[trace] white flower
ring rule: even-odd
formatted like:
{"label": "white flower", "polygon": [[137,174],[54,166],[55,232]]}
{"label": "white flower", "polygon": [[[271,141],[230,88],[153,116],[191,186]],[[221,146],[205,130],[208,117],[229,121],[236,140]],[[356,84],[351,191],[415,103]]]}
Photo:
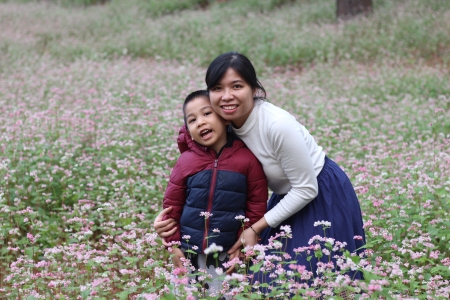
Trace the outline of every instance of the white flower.
{"label": "white flower", "polygon": [[224,280],[226,282],[230,281],[231,280],[236,279],[236,280],[241,282],[244,281],[245,277],[243,276],[245,275],[234,273],[231,275],[227,275]]}
{"label": "white flower", "polygon": [[183,235],[182,238],[184,240],[190,240],[191,238],[191,236],[189,235]]}
{"label": "white flower", "polygon": [[288,234],[292,232],[290,225],[284,225],[286,226],[281,226],[280,229],[284,231],[285,231],[286,234]]}
{"label": "white flower", "polygon": [[314,222],[314,226],[316,227],[318,226],[322,226],[320,225],[327,227],[331,227],[331,222],[326,221],[322,220],[323,221],[318,221]]}
{"label": "white flower", "polygon": [[207,219],[213,215],[212,213],[208,212],[202,212],[201,211],[200,216],[202,216],[206,219]]}
{"label": "white flower", "polygon": [[204,251],[205,254],[215,253],[217,252],[221,252],[223,251],[223,247],[222,246],[218,246],[214,243],[212,244],[207,248]]}
{"label": "white flower", "polygon": [[221,268],[216,268],[215,270],[216,274],[220,276],[221,275],[223,274],[223,269]]}

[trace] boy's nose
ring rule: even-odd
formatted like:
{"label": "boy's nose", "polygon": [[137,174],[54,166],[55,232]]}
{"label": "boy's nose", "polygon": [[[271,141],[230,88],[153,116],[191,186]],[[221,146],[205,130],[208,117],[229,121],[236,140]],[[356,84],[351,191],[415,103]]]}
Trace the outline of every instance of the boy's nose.
{"label": "boy's nose", "polygon": [[203,118],[199,118],[197,123],[198,127],[199,127],[203,126],[206,122],[205,121]]}

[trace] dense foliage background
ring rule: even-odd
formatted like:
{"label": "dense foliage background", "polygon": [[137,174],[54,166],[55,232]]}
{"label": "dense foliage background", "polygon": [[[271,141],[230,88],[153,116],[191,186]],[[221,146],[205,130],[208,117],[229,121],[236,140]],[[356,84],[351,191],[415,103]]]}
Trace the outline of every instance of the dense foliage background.
{"label": "dense foliage background", "polygon": [[[114,0],[108,2],[83,0],[25,1],[2,1],[0,7],[0,243],[0,298],[15,299],[152,299],[160,295],[170,298],[172,267],[152,228],[153,219],[159,210],[170,171],[178,155],[176,136],[181,123],[181,102],[187,93],[205,86],[203,79],[207,64],[221,52],[235,50],[247,55],[256,66],[269,100],[291,112],[307,127],[327,153],[343,167],[355,185],[363,211],[369,251],[366,282],[357,297],[449,299],[450,272],[450,203],[450,2],[445,0],[374,0],[373,14],[342,22],[335,19],[335,0],[190,1]],[[255,297],[259,295],[241,292],[235,298]],[[329,284],[317,292],[337,289]]]}

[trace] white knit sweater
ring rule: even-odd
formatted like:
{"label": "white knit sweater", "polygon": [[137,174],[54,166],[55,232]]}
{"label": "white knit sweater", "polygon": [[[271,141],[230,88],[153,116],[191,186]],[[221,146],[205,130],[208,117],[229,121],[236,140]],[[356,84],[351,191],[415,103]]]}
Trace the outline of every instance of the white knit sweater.
{"label": "white knit sweater", "polygon": [[244,125],[240,128],[233,128],[234,132],[241,138],[261,163],[268,181],[269,189],[278,194],[286,194],[279,204],[265,214],[265,218],[270,227],[276,227],[283,221],[300,210],[318,195],[317,177],[324,164],[325,154],[322,148],[318,146],[306,128],[296,121],[295,117],[286,111],[265,101],[258,100]]}

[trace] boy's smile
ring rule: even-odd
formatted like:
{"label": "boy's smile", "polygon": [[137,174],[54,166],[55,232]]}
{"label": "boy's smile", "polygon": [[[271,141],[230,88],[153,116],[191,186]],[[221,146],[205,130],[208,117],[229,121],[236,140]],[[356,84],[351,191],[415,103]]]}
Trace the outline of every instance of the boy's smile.
{"label": "boy's smile", "polygon": [[204,146],[209,147],[216,151],[217,154],[226,143],[227,139],[226,132],[226,127],[227,121],[222,118],[213,110],[210,102],[207,97],[202,96],[194,99],[187,103],[185,109],[187,128],[192,138],[198,143]]}

